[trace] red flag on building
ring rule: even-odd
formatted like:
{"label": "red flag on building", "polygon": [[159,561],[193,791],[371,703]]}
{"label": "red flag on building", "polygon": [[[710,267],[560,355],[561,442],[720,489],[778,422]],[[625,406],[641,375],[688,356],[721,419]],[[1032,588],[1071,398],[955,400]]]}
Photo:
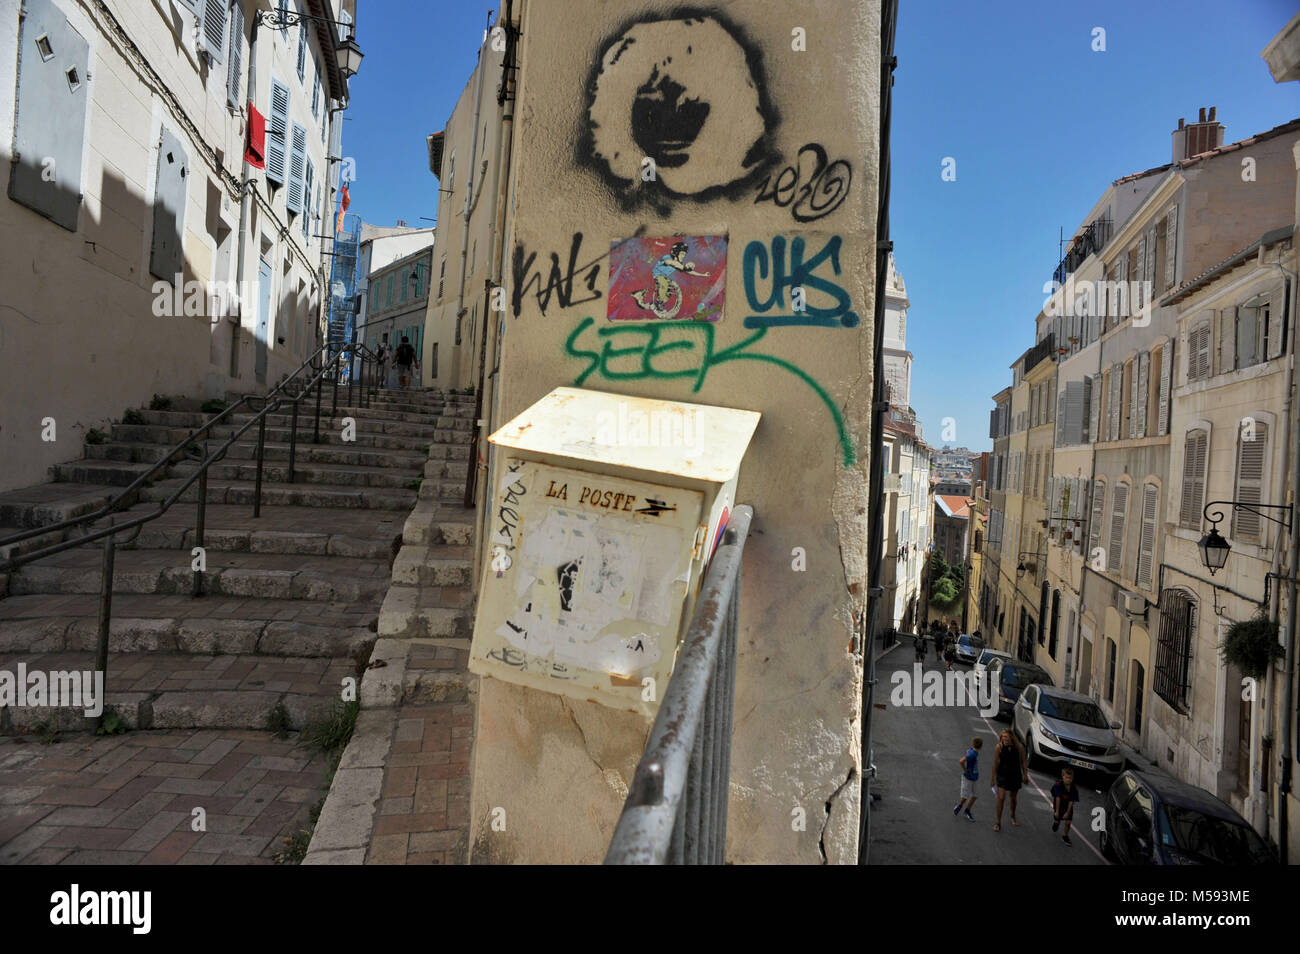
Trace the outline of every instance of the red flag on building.
{"label": "red flag on building", "polygon": [[266,121],[264,116],[258,112],[251,102],[248,105],[247,137],[245,160],[252,166],[261,169],[265,169],[265,151]]}
{"label": "red flag on building", "polygon": [[336,232],[344,232],[344,216],[350,205],[350,198],[349,189],[346,181],[342,187],[340,197],[340,203],[336,226]]}

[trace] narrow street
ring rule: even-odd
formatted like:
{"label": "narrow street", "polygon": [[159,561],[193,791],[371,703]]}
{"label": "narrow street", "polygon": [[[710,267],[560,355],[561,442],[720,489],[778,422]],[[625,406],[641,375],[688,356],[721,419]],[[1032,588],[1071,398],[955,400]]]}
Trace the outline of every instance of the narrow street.
{"label": "narrow street", "polygon": [[[1018,814],[1021,827],[1011,825],[1007,803],[1001,832],[992,831],[997,801],[991,790],[993,751],[999,732],[1010,723],[983,717],[976,708],[934,707],[901,708],[888,703],[894,672],[910,670],[915,659],[908,638],[877,662],[877,702],[887,706],[876,710],[873,722],[873,738],[877,775],[871,790],[881,798],[872,805],[870,864],[1002,864],[1103,865],[1096,832],[1089,830],[1089,821],[1109,782],[1106,777],[1083,772],[1076,780],[1081,794],[1069,848],[1051,830],[1050,789],[1057,776],[1051,770],[1030,769],[1030,784],[1021,789]],[[973,823],[952,814],[959,790],[960,768],[957,763],[976,735],[983,737]],[[930,654],[924,670],[941,669]]]}

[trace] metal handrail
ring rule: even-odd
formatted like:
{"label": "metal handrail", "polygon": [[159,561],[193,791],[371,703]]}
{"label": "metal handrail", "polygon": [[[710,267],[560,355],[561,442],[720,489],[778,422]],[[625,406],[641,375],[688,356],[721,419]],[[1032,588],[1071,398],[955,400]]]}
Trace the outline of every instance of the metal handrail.
{"label": "metal handrail", "polygon": [[729,788],[739,587],[743,550],[753,512],[748,505],[734,508],[721,544],[714,553],[687,632],[605,858],[605,864],[722,864],[724,859]]}

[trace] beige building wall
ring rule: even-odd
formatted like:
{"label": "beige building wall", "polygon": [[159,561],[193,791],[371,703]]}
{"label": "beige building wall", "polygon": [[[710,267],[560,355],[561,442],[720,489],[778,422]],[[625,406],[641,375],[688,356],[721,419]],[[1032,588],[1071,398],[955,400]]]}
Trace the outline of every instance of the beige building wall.
{"label": "beige building wall", "polygon": [[[89,46],[88,68],[81,78],[85,128],[80,170],[81,199],[76,230],[71,232],[12,199],[0,197],[0,361],[0,491],[45,481],[52,465],[81,458],[85,433],[92,428],[104,430],[128,408],[147,404],[153,394],[221,397],[229,390],[264,390],[255,377],[256,295],[245,305],[241,323],[234,309],[213,309],[206,295],[210,283],[233,283],[236,277],[249,37],[256,2],[245,0],[238,107],[227,107],[228,32],[220,63],[207,64],[196,45],[194,16],[184,4],[105,0],[104,9],[67,0],[54,0],[60,13]],[[272,315],[268,332],[267,385],[297,366],[316,344],[321,293],[319,220],[304,238],[298,217],[281,239],[287,187],[269,194],[263,181],[251,216],[245,279],[256,290],[259,254],[272,264]],[[315,30],[310,30],[305,82],[296,76],[296,30],[286,39],[264,26],[259,43],[257,107],[267,114],[271,74],[290,87],[290,116],[306,128],[306,153],[314,167],[323,219],[328,213],[326,141],[311,108],[314,59],[324,63]],[[160,139],[164,129],[177,138],[187,169],[182,240],[182,289],[149,274]],[[13,153],[20,0],[0,0],[0,141],[6,185]],[[54,418],[56,441],[41,440],[43,418]],[[324,123],[330,122],[328,77],[322,73]],[[24,56],[34,57],[34,35],[23,36]],[[232,349],[237,349],[238,374],[232,378]]]}
{"label": "beige building wall", "polygon": [[426,385],[448,388],[478,387],[480,353],[487,310],[494,304],[488,287],[493,277],[493,256],[500,241],[497,225],[498,200],[501,183],[503,122],[498,96],[504,50],[504,32],[493,29],[481,40],[478,65],[472,72],[443,131],[441,163],[436,171],[438,211],[428,309],[426,314],[422,364],[430,368],[433,347],[439,348],[438,376],[426,379]]}
{"label": "beige building wall", "polygon": [[[737,501],[755,506],[742,586],[727,856],[735,862],[855,862],[862,763],[859,738],[861,665],[853,646],[866,596],[866,522],[878,146],[879,10],[870,1],[792,9],[778,0],[745,0],[702,10],[703,23],[686,24],[661,0],[630,9],[590,0],[573,0],[557,18],[548,4],[524,5],[511,196],[511,254],[538,257],[509,279],[522,307],[502,319],[503,350],[490,426],[500,426],[560,384],[756,410],[764,415],[740,471]],[[595,862],[602,859],[650,726],[636,716],[487,679],[480,686],[472,802],[474,860]],[[610,283],[605,261],[612,241],[634,236],[728,236],[726,301],[720,322],[610,322],[606,316]],[[684,97],[709,103],[708,123],[681,156],[650,134],[639,146],[628,136],[634,92],[668,56]],[[858,322],[840,313],[820,327],[763,327],[765,316],[793,314],[787,286],[771,308],[772,274],[755,269],[762,256],[788,264],[793,242],[802,242],[810,273],[844,294]],[[762,177],[801,162],[806,179],[818,149],[834,164],[815,209],[784,193],[774,200]],[[565,275],[575,247],[575,282],[565,296],[543,294],[554,253]],[[587,137],[585,98],[597,80],[600,138]],[[641,157],[652,150],[662,157],[655,184],[641,180]],[[829,295],[814,291],[808,306],[836,310]],[[806,551],[807,572],[791,569],[796,546]],[[489,824],[495,808],[505,809],[506,831]],[[638,31],[625,49],[619,38],[627,30]],[[754,269],[748,296],[746,255]]]}

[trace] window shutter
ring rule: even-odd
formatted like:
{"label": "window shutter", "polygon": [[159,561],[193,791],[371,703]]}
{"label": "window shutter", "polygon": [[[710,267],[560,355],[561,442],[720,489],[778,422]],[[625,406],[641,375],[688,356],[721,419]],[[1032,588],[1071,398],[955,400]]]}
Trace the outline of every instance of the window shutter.
{"label": "window shutter", "polygon": [[1100,379],[1095,376],[1091,376],[1085,379],[1083,424],[1082,443],[1089,443],[1097,440],[1097,433],[1100,404],[1098,384]]}
{"label": "window shutter", "polygon": [[1166,256],[1164,281],[1165,289],[1173,286],[1176,280],[1177,213],[1179,208],[1175,205],[1168,210],[1166,229]]}
{"label": "window shutter", "polygon": [[[1246,440],[1246,425],[1239,427],[1236,485],[1234,499],[1249,506],[1256,506],[1263,501],[1263,483],[1266,455],[1268,424],[1254,420],[1254,440]],[[1232,516],[1231,532],[1234,539],[1259,541],[1262,520],[1258,513],[1235,511]]]}
{"label": "window shutter", "polygon": [[1185,440],[1181,503],[1180,508],[1180,526],[1198,531],[1202,523],[1202,510],[1204,502],[1205,471],[1208,437],[1208,433],[1202,429],[1196,429],[1187,432]]}
{"label": "window shutter", "polygon": [[1139,436],[1138,428],[1139,382],[1140,361],[1138,355],[1134,354],[1132,358],[1128,363],[1126,368],[1129,388],[1129,423],[1127,437],[1132,438]]}
{"label": "window shutter", "polygon": [[1279,357],[1285,354],[1285,322],[1284,317],[1286,310],[1281,303],[1286,301],[1286,285],[1268,296],[1264,307],[1267,342],[1265,358],[1270,359]]}
{"label": "window shutter", "polygon": [[1104,508],[1106,485],[1105,481],[1097,479],[1093,483],[1087,557],[1091,559],[1092,554],[1100,545]]}
{"label": "window shutter", "polygon": [[[1235,333],[1236,367],[1243,368],[1258,363],[1257,343],[1259,320],[1259,309],[1251,305],[1245,305],[1235,308]],[[1225,309],[1223,313],[1225,322],[1229,320],[1229,312]]]}
{"label": "window shutter", "polygon": [[1218,366],[1214,372],[1207,369],[1206,376],[1214,373],[1221,374],[1234,370],[1237,366],[1235,349],[1236,331],[1233,310],[1229,309],[1218,310],[1219,328],[1219,343]]}
{"label": "window shutter", "polygon": [[1121,575],[1127,503],[1129,492],[1129,485],[1125,483],[1117,483],[1114,488],[1112,507],[1107,570]]}
{"label": "window shutter", "polygon": [[1150,590],[1155,545],[1158,503],[1158,488],[1153,484],[1145,484],[1143,488],[1143,500],[1137,569],[1135,583],[1141,588]]}
{"label": "window shutter", "polygon": [[180,140],[164,126],[160,133],[157,161],[157,172],[153,210],[153,225],[150,260],[150,274],[166,281],[174,281],[183,268],[183,238],[188,189],[188,159]]}
{"label": "window shutter", "polygon": [[304,81],[305,75],[306,54],[307,46],[307,34],[306,21],[299,22],[298,37],[297,62],[297,74],[300,81]]}
{"label": "window shutter", "polygon": [[270,106],[266,138],[266,176],[268,180],[282,185],[285,181],[286,168],[289,96],[287,87],[273,79],[271,85]]}
{"label": "window shutter", "polygon": [[312,216],[312,197],[314,182],[314,168],[310,160],[304,157],[305,172],[303,190],[303,209],[301,217],[301,227],[304,238],[308,238]]}
{"label": "window shutter", "polygon": [[1135,389],[1136,397],[1135,436],[1140,437],[1147,437],[1147,417],[1149,398],[1149,374],[1150,352],[1142,352],[1138,357],[1138,369]]}
{"label": "window shutter", "polygon": [[1208,320],[1192,330],[1189,336],[1189,343],[1187,373],[1189,381],[1205,379],[1210,376],[1210,357],[1212,334],[1212,320]]}
{"label": "window shutter", "polygon": [[230,26],[227,89],[228,105],[236,107],[240,105],[240,95],[242,80],[242,46],[244,35],[245,18],[241,0],[236,0],[231,6],[231,21]]}
{"label": "window shutter", "polygon": [[230,15],[226,0],[198,0],[195,9],[200,15],[200,25],[202,40],[202,49],[215,65],[224,62],[227,35],[226,30]]}
{"label": "window shutter", "polygon": [[285,200],[289,212],[302,213],[305,168],[305,129],[297,123],[292,123],[292,135],[289,159],[288,192]]}
{"label": "window shutter", "polygon": [[1130,314],[1136,314],[1145,302],[1145,283],[1149,277],[1147,271],[1147,237],[1144,233],[1139,240],[1136,250],[1136,288],[1132,290],[1132,300],[1130,304]]}
{"label": "window shutter", "polygon": [[1062,401],[1058,401],[1058,422],[1063,421],[1064,444],[1082,444],[1085,439],[1087,391],[1088,384],[1086,380],[1067,382]]}
{"label": "window shutter", "polygon": [[[1154,289],[1159,279],[1156,274],[1157,256],[1157,226],[1153,223],[1147,231],[1146,240],[1146,246],[1145,279]],[[1149,298],[1144,289],[1144,303]]]}
{"label": "window shutter", "polygon": [[1166,436],[1169,432],[1169,405],[1173,360],[1174,343],[1172,338],[1161,347],[1161,358],[1160,379],[1158,395],[1158,436]]}
{"label": "window shutter", "polygon": [[320,98],[321,94],[320,67],[319,60],[313,57],[314,76],[313,83],[312,110],[313,117],[319,117]]}
{"label": "window shutter", "polygon": [[1108,435],[1108,440],[1118,440],[1120,436],[1122,385],[1122,366],[1114,363],[1110,371],[1110,390],[1108,406],[1109,410]]}
{"label": "window shutter", "polygon": [[340,40],[346,40],[351,34],[351,28],[352,18],[350,13],[346,10],[339,10],[339,30]]}

